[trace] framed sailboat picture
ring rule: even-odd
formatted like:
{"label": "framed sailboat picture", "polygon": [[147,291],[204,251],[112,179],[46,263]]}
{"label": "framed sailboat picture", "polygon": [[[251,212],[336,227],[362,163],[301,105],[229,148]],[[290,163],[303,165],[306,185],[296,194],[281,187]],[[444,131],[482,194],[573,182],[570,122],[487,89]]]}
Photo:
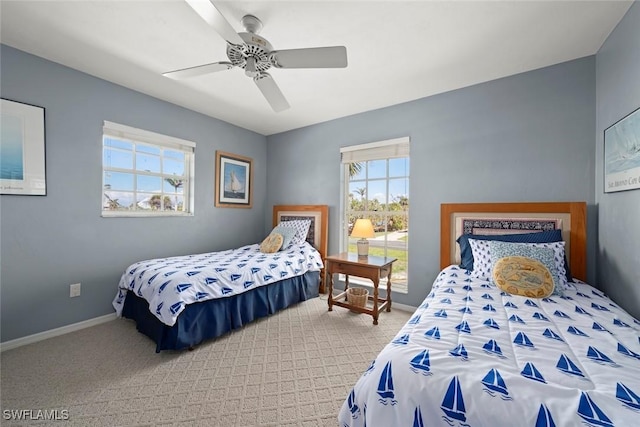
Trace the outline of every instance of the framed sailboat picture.
{"label": "framed sailboat picture", "polygon": [[215,207],[227,207],[248,208],[252,208],[252,188],[253,174],[252,159],[244,156],[220,151],[216,151],[215,196]]}
{"label": "framed sailboat picture", "polygon": [[636,189],[640,188],[640,107],[609,127],[604,132],[604,178],[605,176],[604,189],[605,193]]}
{"label": "framed sailboat picture", "polygon": [[44,108],[14,101],[2,99],[0,111],[0,194],[25,195],[46,195],[45,158],[45,112]]}

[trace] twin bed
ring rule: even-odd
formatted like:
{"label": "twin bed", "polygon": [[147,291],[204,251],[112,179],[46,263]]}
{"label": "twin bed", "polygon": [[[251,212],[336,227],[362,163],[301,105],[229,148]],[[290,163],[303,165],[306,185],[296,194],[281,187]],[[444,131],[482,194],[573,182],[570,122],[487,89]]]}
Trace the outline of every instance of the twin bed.
{"label": "twin bed", "polygon": [[123,273],[113,305],[118,315],[135,320],[138,330],[156,342],[156,351],[190,349],[206,340],[217,337],[262,317],[268,316],[291,305],[318,296],[319,292],[324,292],[321,272],[327,248],[328,207],[324,205],[280,205],[273,208],[273,225],[290,222],[310,222],[305,240],[273,253],[262,253],[259,243],[232,250],[142,261],[132,264]]}
{"label": "twin bed", "polygon": [[[640,323],[596,289],[583,282],[586,274],[586,216],[584,203],[507,203],[503,204],[444,204],[441,208],[441,269],[430,292],[406,324],[363,373],[343,403],[339,416],[341,426],[564,426],[640,426]],[[543,243],[542,246],[565,247],[570,274],[574,278],[545,298],[517,295],[501,290],[494,281],[479,274],[481,251],[472,252],[476,258],[472,271],[459,267],[461,254],[456,239],[463,234],[507,235],[534,232],[562,235],[562,242]],[[553,262],[565,263],[557,256]]]}

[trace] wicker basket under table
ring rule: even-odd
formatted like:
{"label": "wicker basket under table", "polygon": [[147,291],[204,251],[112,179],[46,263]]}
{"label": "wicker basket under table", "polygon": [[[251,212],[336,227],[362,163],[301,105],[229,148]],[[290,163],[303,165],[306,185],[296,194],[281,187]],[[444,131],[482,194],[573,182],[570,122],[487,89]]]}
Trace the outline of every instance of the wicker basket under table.
{"label": "wicker basket under table", "polygon": [[368,299],[368,290],[364,288],[355,287],[347,289],[347,300],[351,305],[359,307],[365,307]]}

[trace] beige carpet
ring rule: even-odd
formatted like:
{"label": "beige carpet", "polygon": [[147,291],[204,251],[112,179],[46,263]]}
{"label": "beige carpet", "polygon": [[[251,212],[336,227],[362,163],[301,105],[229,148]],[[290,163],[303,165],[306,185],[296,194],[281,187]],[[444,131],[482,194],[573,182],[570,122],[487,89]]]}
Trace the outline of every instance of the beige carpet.
{"label": "beige carpet", "polygon": [[[379,325],[373,327],[371,316],[353,313],[338,306],[328,313],[326,298],[322,296],[297,305],[197,347],[194,351],[155,353],[155,343],[136,331],[133,321],[120,319],[72,333],[1,353],[1,425],[110,426],[166,425],[183,426],[336,426],[338,411],[353,385],[375,356],[396,334],[412,314],[397,310],[380,314]],[[38,410],[68,410],[68,421],[8,421],[4,418],[5,410]]]}

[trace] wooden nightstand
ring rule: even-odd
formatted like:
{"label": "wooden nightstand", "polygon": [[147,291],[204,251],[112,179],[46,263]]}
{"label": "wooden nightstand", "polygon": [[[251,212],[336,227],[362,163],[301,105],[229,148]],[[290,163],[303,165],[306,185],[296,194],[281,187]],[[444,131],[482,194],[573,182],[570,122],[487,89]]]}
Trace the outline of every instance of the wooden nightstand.
{"label": "wooden nightstand", "polygon": [[[398,259],[394,258],[372,256],[364,257],[360,257],[353,253],[341,253],[337,255],[332,255],[325,258],[325,283],[328,283],[328,311],[332,311],[334,305],[345,307],[357,312],[369,314],[373,317],[373,324],[377,326],[378,320],[379,312],[385,309],[388,313],[391,308],[391,283],[392,265]],[[346,299],[350,275],[370,279],[373,283],[373,296],[369,295],[368,299],[372,302],[372,308],[354,306],[348,303]],[[333,274],[337,273],[345,274],[345,291],[333,297]],[[386,299],[379,298],[378,289],[380,278],[387,277]]]}

